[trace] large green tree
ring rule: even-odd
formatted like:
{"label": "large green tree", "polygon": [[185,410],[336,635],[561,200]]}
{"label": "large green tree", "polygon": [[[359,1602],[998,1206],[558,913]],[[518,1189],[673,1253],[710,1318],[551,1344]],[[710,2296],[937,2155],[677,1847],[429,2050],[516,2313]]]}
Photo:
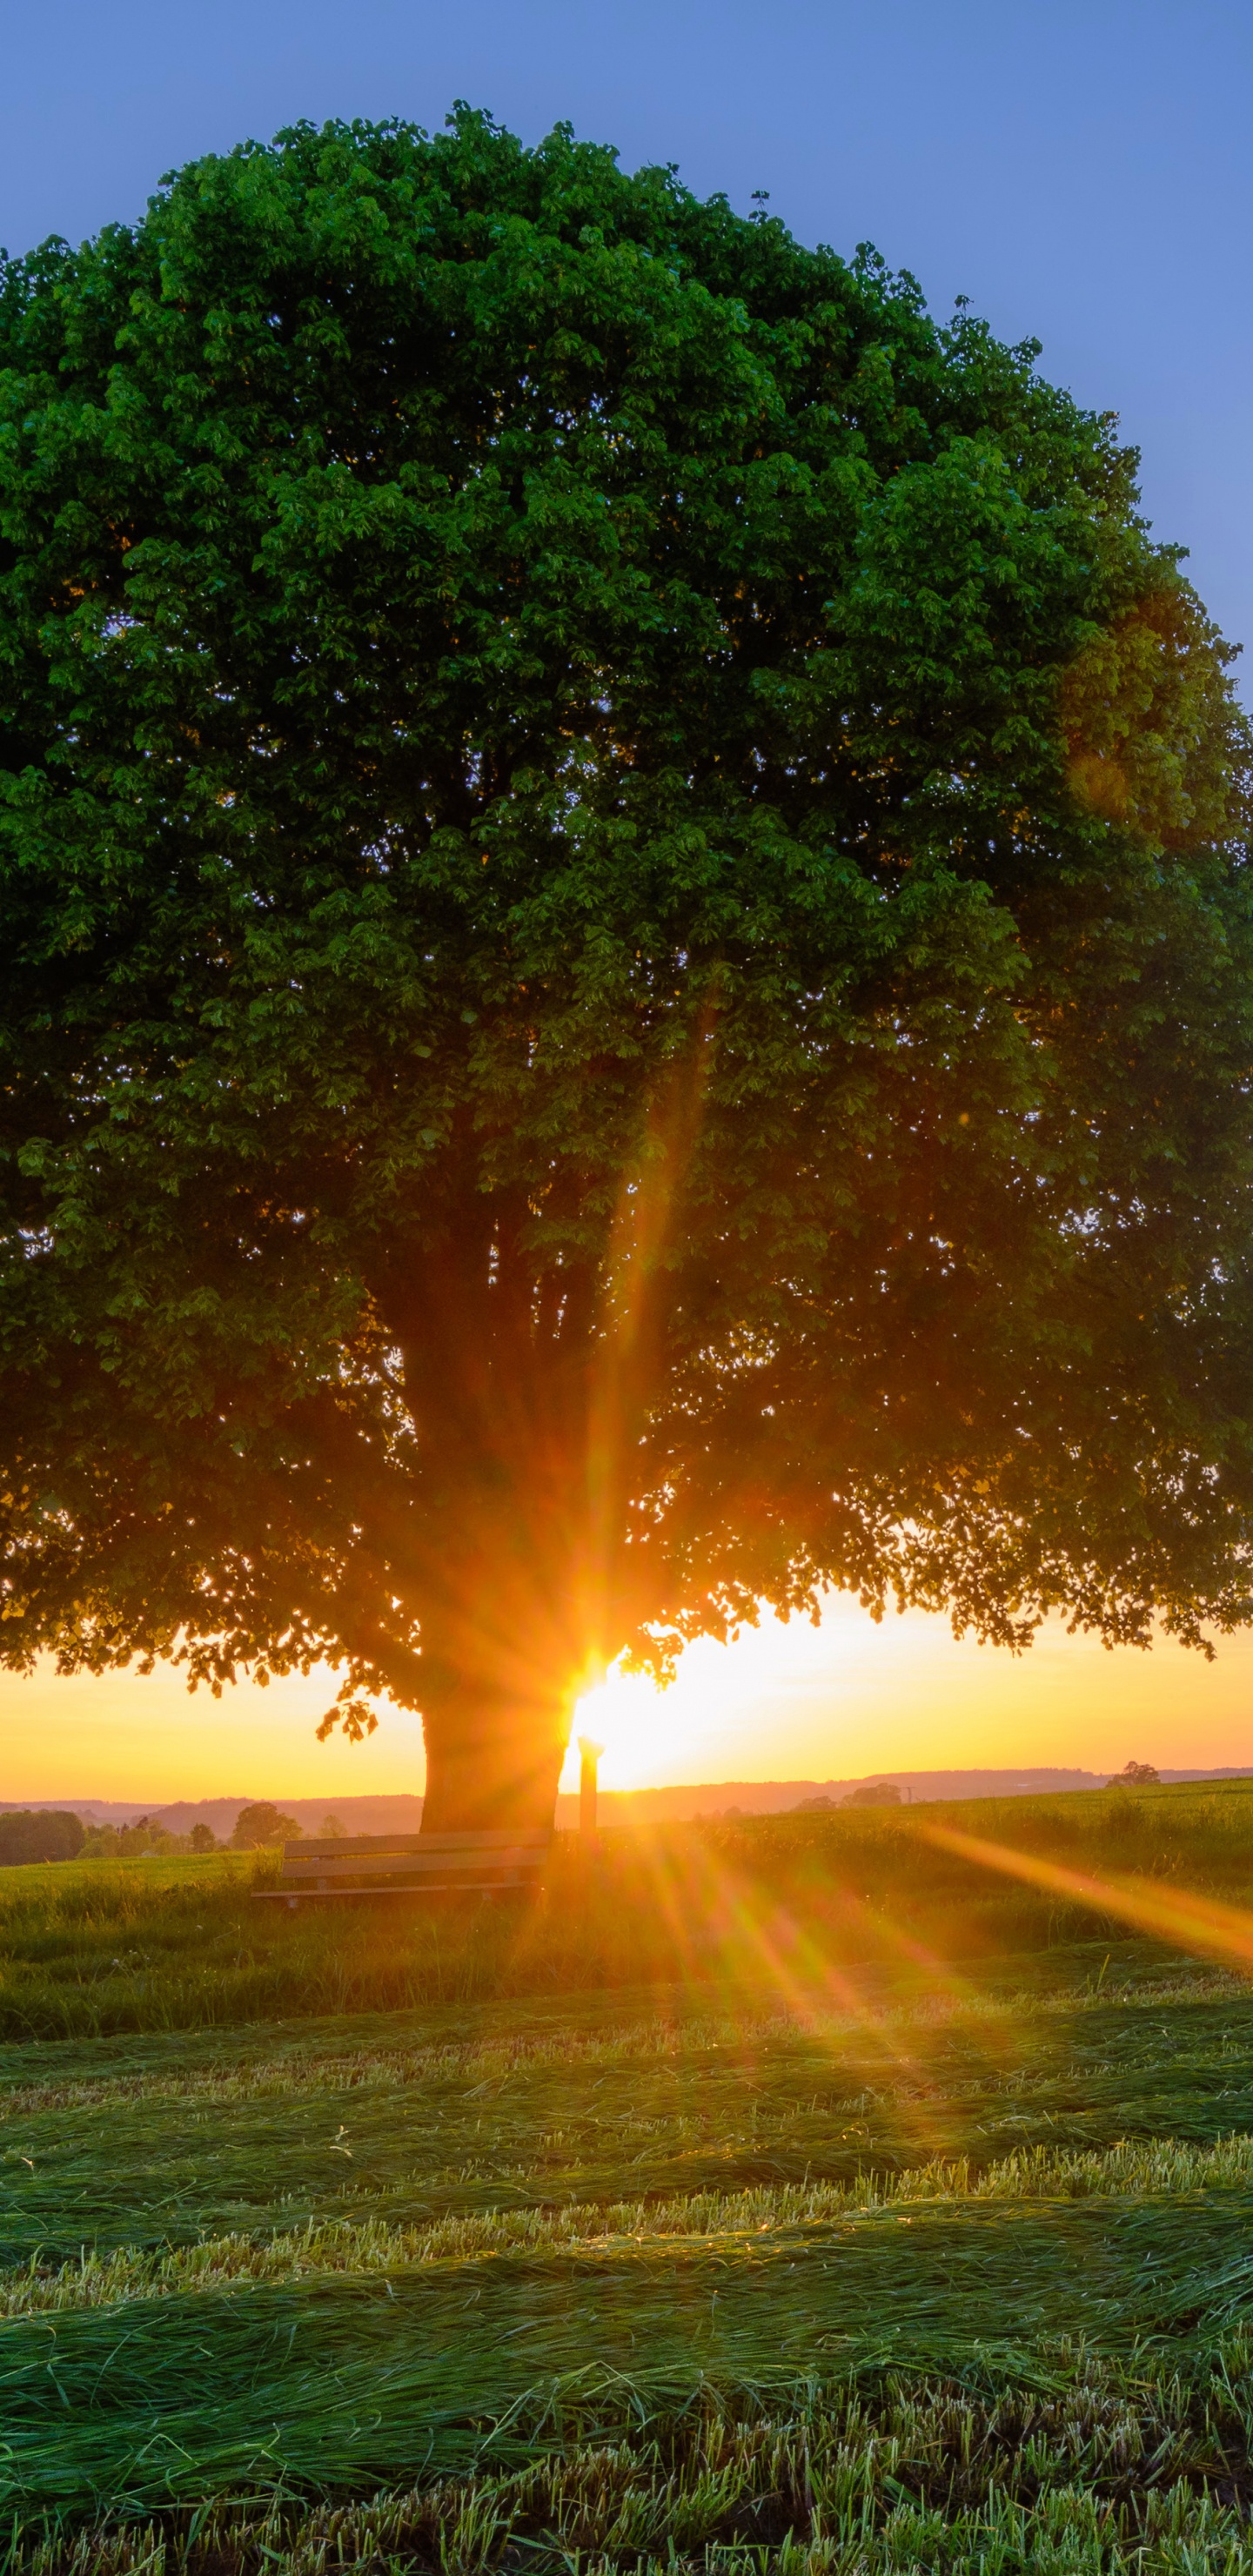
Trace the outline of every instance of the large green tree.
{"label": "large green tree", "polygon": [[934,1605],[1012,1645],[1054,1604],[1112,1641],[1248,1615],[1250,1385],[1243,1357],[1252,1045],[1245,749],[1220,640],[1136,510],[1133,457],[964,311],[943,329],[869,251],[851,264],[558,132],[536,151],[464,110],[434,139],[403,125],[302,128],[176,174],[137,225],[7,264],[0,299],[0,1081],[3,1085],[5,1658],[53,1650],[65,1671],[177,1653],[195,1681],[335,1662],[350,1731],[381,1693],[424,1715],[432,1828],[549,1816],[573,1691],[623,1648],[663,1665],[682,1639],[842,1587]]}

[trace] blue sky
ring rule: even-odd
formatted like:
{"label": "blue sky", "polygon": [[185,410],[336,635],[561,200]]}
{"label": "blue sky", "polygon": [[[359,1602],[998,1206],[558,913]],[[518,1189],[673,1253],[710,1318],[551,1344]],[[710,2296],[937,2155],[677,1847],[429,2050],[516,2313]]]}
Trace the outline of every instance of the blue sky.
{"label": "blue sky", "polygon": [[113,217],[132,218],[165,168],[300,117],[401,115],[435,125],[458,95],[487,108],[531,141],[563,117],[588,137],[617,144],[625,162],[672,160],[699,193],[722,189],[745,211],[757,188],[800,236],[850,250],[864,238],[916,274],[939,313],[962,291],[1005,337],[1039,336],[1046,370],[1088,405],[1116,410],[1143,453],[1145,505],[1160,535],[1190,546],[1192,577],[1230,637],[1253,644],[1253,187],[1253,0],[769,0],[510,0],[333,0],[64,0],[55,8],[2,0],[0,18],[0,240],[17,252],[55,231],[76,240]]}

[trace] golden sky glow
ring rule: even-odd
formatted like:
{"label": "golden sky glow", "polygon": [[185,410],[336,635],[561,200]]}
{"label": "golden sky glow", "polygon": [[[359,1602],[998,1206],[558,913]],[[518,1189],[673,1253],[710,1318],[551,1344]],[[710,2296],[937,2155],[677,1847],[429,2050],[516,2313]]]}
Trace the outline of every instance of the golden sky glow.
{"label": "golden sky glow", "polygon": [[[833,1601],[820,1628],[767,1622],[726,1649],[704,1641],[690,1649],[668,1694],[618,1676],[582,1704],[577,1724],[606,1743],[600,1778],[605,1788],[727,1779],[843,1777],[894,1769],[1052,1764],[1110,1771],[1133,1757],[1172,1767],[1253,1763],[1253,1635],[1222,1642],[1214,1666],[1165,1642],[1149,1654],[1114,1653],[1050,1625],[1023,1659],[953,1639],[944,1621],[919,1613],[875,1625],[852,1602]],[[424,1780],[418,1720],[385,1706],[376,1735],[361,1746],[315,1742],[315,1723],[334,1693],[325,1675],[189,1698],[176,1672],[62,1680],[46,1669],[28,1681],[0,1675],[0,1800],[62,1796],[166,1799],[239,1794],[312,1798],[421,1789]]]}

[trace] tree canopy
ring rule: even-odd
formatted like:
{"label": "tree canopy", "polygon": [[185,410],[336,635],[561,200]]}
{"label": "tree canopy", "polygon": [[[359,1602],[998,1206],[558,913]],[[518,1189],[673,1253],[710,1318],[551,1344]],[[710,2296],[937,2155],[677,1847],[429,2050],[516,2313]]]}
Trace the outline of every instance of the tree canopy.
{"label": "tree canopy", "polygon": [[254,1849],[301,1837],[302,1829],[296,1821],[267,1800],[246,1805],[239,1811],[230,1840],[233,1848]]}
{"label": "tree canopy", "polygon": [[1054,1605],[1113,1642],[1248,1616],[1250,1037],[1247,744],[1221,639],[1138,511],[1133,454],[962,308],[946,326],[868,249],[850,263],[558,131],[535,151],[463,108],[433,137],[402,124],[302,127],[174,174],[137,225],[5,263],[0,283],[0,1151],[4,1198],[3,1657],[20,1669],[46,1648],[69,1670],[175,1653],[204,1682],[336,1662],[350,1731],[381,1693],[424,1712],[432,1826],[549,1811],[573,1690],[624,1649],[663,1669],[683,1640],[841,1587],[935,1606],[1013,1645]]}

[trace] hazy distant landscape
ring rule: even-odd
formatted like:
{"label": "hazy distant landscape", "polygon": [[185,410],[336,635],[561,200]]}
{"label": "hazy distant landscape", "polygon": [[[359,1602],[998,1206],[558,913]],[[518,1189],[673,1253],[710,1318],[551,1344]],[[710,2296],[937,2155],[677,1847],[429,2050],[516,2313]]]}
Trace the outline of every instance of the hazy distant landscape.
{"label": "hazy distant landscape", "polygon": [[[837,1779],[777,1781],[723,1781],[599,1793],[599,1814],[606,1827],[641,1821],[681,1821],[729,1814],[762,1815],[786,1813],[818,1798],[840,1803],[859,1789],[885,1781],[898,1788],[902,1798],[924,1801],[1042,1795],[1091,1790],[1104,1785],[1110,1774],[1073,1769],[1022,1768],[884,1771]],[[0,1796],[0,1811],[68,1810],[95,1824],[129,1824],[143,1816],[174,1834],[185,1835],[198,1823],[207,1825],[219,1840],[228,1839],[241,1809],[252,1801],[244,1796],[161,1802],[74,1797],[6,1799]],[[277,1798],[274,1802],[307,1833],[320,1832],[331,1814],[350,1832],[367,1834],[420,1829],[422,1797],[395,1793],[363,1797]],[[1160,1769],[1164,1784],[1253,1776],[1253,1766]],[[575,1831],[579,1815],[578,1795],[562,1795],[556,1801],[557,1830]]]}

